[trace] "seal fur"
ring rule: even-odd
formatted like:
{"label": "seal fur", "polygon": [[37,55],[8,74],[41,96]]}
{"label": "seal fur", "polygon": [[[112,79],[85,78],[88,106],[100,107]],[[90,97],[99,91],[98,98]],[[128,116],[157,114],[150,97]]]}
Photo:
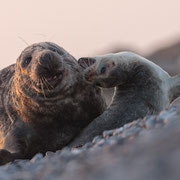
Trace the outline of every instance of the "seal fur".
{"label": "seal fur", "polygon": [[75,58],[62,48],[55,44],[50,42],[44,42],[40,43],[34,44],[25,49],[18,58],[16,63],[0,71],[0,92],[1,96],[0,101],[0,110],[1,114],[0,121],[0,165],[18,158],[31,158],[37,153],[41,153],[45,154],[48,151],[55,151],[62,148],[74,139],[75,136],[95,118],[103,112],[106,108],[105,103],[102,97],[100,88],[91,85],[84,81],[82,73],[83,69],[78,63]]}
{"label": "seal fur", "polygon": [[158,114],[161,111],[169,106],[171,102],[177,98],[180,94],[180,74],[174,77],[170,77],[168,73],[158,66],[152,62],[148,60],[143,57],[131,52],[119,52],[121,53],[102,55],[104,56],[97,56],[93,58],[82,58],[78,61],[84,63],[90,59],[94,64],[92,63],[90,67],[87,68],[84,75],[86,80],[90,83],[101,87],[108,88],[116,87],[114,95],[112,102],[107,110],[103,114],[98,117],[85,128],[79,136],[72,142],[70,146],[77,146],[82,145],[91,140],[96,136],[101,134],[105,130],[117,128],[123,126],[123,125],[139,118],[142,118],[148,115]]}

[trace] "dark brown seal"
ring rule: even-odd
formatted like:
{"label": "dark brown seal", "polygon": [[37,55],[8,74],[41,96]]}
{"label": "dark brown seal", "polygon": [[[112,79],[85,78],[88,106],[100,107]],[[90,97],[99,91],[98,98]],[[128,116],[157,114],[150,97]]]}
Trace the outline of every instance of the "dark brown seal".
{"label": "dark brown seal", "polygon": [[120,52],[122,53],[103,55],[105,56],[99,56],[92,58],[80,58],[79,63],[83,65],[87,62],[87,66],[92,65],[88,68],[87,68],[84,75],[87,81],[91,84],[106,88],[116,87],[115,93],[111,104],[107,110],[88,125],[76,139],[72,142],[70,146],[77,146],[82,145],[91,140],[96,136],[101,134],[105,130],[117,128],[123,126],[123,125],[139,118],[142,118],[148,115],[156,114],[168,107],[171,102],[180,95],[180,75],[174,77],[170,77],[165,71],[155,64],[144,58],[136,54],[128,52]]}
{"label": "dark brown seal", "polygon": [[66,51],[54,43],[46,42],[31,45],[23,51],[17,60],[16,64],[10,66],[0,71],[0,92],[1,96],[0,101],[0,110],[1,114],[0,119],[0,145],[1,149],[0,154],[0,165],[18,158],[30,158],[35,154],[39,152],[44,154],[47,151],[55,151],[62,148],[70,142],[83,128],[104,111],[106,107],[99,88],[88,84],[84,80],[82,74],[83,69],[74,58]]}

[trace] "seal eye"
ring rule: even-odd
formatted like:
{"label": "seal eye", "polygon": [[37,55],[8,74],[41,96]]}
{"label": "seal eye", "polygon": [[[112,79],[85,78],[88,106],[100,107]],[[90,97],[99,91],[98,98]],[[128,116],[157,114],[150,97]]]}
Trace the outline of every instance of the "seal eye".
{"label": "seal eye", "polygon": [[106,67],[102,67],[100,71],[101,74],[104,74],[106,71]]}
{"label": "seal eye", "polygon": [[22,67],[27,67],[30,62],[31,62],[32,58],[32,56],[27,56],[24,60],[22,64]]}

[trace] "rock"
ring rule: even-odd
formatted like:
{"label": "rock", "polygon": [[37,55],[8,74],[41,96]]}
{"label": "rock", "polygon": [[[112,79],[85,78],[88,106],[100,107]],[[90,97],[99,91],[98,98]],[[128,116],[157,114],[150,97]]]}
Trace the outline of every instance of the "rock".
{"label": "rock", "polygon": [[43,157],[44,156],[40,153],[38,154],[36,154],[31,160],[32,163],[34,163],[42,159]]}

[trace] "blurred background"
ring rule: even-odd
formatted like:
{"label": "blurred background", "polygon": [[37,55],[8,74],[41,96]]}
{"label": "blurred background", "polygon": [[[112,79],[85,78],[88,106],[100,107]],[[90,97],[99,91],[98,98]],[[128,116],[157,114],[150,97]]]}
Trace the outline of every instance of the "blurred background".
{"label": "blurred background", "polygon": [[33,0],[29,1],[25,0],[19,0],[13,1],[8,0],[1,1],[0,12],[0,20],[1,24],[0,35],[0,69],[15,62],[20,53],[26,46],[39,41],[52,41],[63,47],[73,55],[77,59],[82,56],[90,56],[119,51],[124,50],[130,50],[138,53],[157,63],[172,75],[180,73],[180,1],[178,0],[92,0],[70,0]]}

